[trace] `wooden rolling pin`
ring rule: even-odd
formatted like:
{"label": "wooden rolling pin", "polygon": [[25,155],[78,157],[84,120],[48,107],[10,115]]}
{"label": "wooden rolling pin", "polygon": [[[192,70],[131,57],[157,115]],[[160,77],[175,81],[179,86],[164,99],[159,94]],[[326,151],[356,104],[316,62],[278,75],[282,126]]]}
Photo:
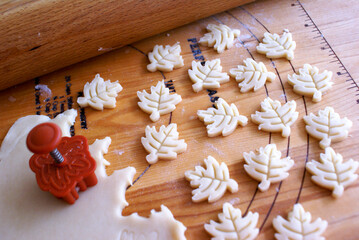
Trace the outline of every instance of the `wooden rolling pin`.
{"label": "wooden rolling pin", "polygon": [[0,90],[4,89],[30,79],[95,56],[105,52],[171,29],[234,7],[254,0],[198,0],[194,1],[188,0],[145,0],[141,1],[131,0],[99,0],[95,1],[81,0],[20,0],[18,1],[3,1],[0,5]]}

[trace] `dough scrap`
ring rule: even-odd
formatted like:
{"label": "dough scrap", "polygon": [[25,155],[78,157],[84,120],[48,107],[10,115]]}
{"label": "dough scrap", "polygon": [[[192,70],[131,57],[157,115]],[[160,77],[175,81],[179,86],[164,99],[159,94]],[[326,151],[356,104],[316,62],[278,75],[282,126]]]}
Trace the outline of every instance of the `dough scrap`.
{"label": "dough scrap", "polygon": [[282,132],[282,137],[288,137],[291,131],[290,126],[297,120],[299,113],[295,111],[296,109],[296,102],[293,100],[286,103],[282,106],[280,102],[276,100],[272,100],[271,98],[267,97],[261,103],[261,112],[256,111],[256,113],[251,115],[251,118],[253,122],[259,125],[257,129],[272,132]]}
{"label": "dough scrap", "polygon": [[151,94],[147,93],[145,90],[136,92],[140,102],[138,102],[138,106],[146,113],[150,114],[150,118],[154,123],[160,119],[160,115],[163,115],[171,112],[175,110],[178,103],[182,101],[181,95],[175,93],[170,95],[169,90],[165,85],[164,80],[158,82],[156,86],[151,86]]}
{"label": "dough scrap", "polygon": [[335,153],[331,147],[326,147],[325,152],[320,154],[320,161],[312,160],[306,164],[306,169],[313,175],[311,178],[313,182],[322,187],[327,189],[332,190],[332,196],[337,198],[343,195],[344,189],[358,178],[358,174],[355,173],[359,166],[359,162],[355,161],[351,159],[343,163],[343,158],[340,153]]}
{"label": "dough scrap", "polygon": [[305,211],[301,204],[297,203],[294,206],[292,211],[288,215],[288,221],[283,218],[280,215],[273,219],[273,226],[278,233],[275,234],[275,238],[278,240],[290,239],[293,240],[325,240],[325,238],[321,236],[327,228],[328,222],[319,218],[315,220],[315,221],[311,223],[311,216],[310,212],[305,212]]}
{"label": "dough scrap", "polygon": [[116,98],[119,92],[121,92],[123,88],[118,82],[119,81],[113,82],[109,80],[105,81],[101,78],[99,74],[96,74],[95,78],[90,82],[92,83],[87,82],[84,87],[83,94],[84,92],[84,97],[78,97],[77,102],[81,107],[85,107],[89,106],[97,110],[102,110],[105,108],[115,108],[116,104]]}
{"label": "dough scrap", "polygon": [[177,43],[172,46],[168,45],[167,44],[164,48],[162,45],[155,45],[153,51],[148,53],[148,58],[151,63],[147,65],[147,70],[151,72],[154,72],[158,70],[164,72],[169,72],[173,70],[175,68],[179,68],[184,66],[184,64],[182,56],[180,55],[181,51],[181,47],[178,41]]}
{"label": "dough scrap", "polygon": [[258,63],[251,58],[247,58],[247,59],[243,61],[245,65],[239,65],[235,68],[230,69],[229,74],[231,77],[235,78],[238,83],[238,88],[239,86],[241,92],[247,92],[252,89],[255,91],[263,87],[266,81],[272,82],[277,76],[273,73],[268,71],[265,65],[261,62]]}
{"label": "dough scrap", "polygon": [[220,98],[214,104],[216,108],[211,107],[206,110],[197,110],[197,114],[200,120],[204,122],[207,127],[207,132],[209,137],[214,137],[220,135],[227,136],[234,132],[238,125],[245,126],[248,121],[247,117],[240,115],[237,108],[233,103],[230,106],[224,99]]}
{"label": "dough scrap", "polygon": [[5,194],[0,194],[0,213],[1,219],[7,219],[0,224],[1,240],[16,239],[72,239],[76,240],[89,239],[120,239],[124,236],[130,236],[134,239],[185,239],[184,233],[186,229],[183,224],[175,220],[172,214],[165,206],[161,206],[161,212],[152,211],[149,218],[139,217],[136,213],[129,216],[121,216],[122,209],[128,205],[125,198],[125,190],[132,182],[135,170],[132,166],[124,169],[115,171],[111,176],[107,176],[104,165],[109,163],[103,158],[103,154],[107,152],[111,139],[108,137],[102,140],[98,140],[90,146],[90,151],[97,163],[96,173],[99,184],[80,193],[79,198],[74,205],[69,205],[46,192],[41,191],[37,185],[35,176],[28,166],[28,162],[32,154],[27,149],[25,143],[28,132],[35,126],[44,122],[51,121],[59,124],[64,136],[70,136],[70,127],[73,123],[77,114],[75,110],[69,110],[51,120],[45,116],[26,116],[16,121],[7,134],[0,149],[0,175],[2,179],[0,183],[0,192]]}
{"label": "dough scrap", "polygon": [[293,90],[297,93],[305,96],[312,97],[312,102],[317,102],[321,101],[323,92],[326,91],[332,87],[333,83],[331,80],[333,73],[330,71],[325,70],[320,74],[317,67],[313,66],[313,67],[309,64],[304,64],[303,68],[299,69],[299,74],[293,74],[291,77],[288,73],[288,83],[293,86]]}
{"label": "dough scrap", "polygon": [[261,183],[258,186],[259,190],[263,192],[269,189],[271,183],[279,182],[283,180],[289,176],[288,170],[294,165],[294,161],[289,157],[281,159],[281,152],[277,150],[276,144],[268,144],[265,148],[261,147],[255,152],[243,153],[244,159],[246,163],[244,166],[244,168],[248,175]]}
{"label": "dough scrap", "polygon": [[306,124],[306,130],[311,136],[320,140],[319,144],[322,149],[330,146],[332,142],[336,142],[344,140],[348,136],[349,130],[352,126],[352,121],[346,118],[340,118],[340,115],[334,111],[333,107],[327,107],[323,110],[319,110],[318,115],[315,115],[311,112],[309,116],[304,116],[303,118]]}
{"label": "dough scrap", "polygon": [[227,165],[223,161],[220,165],[216,159],[209,155],[204,161],[206,169],[200,166],[196,166],[194,171],[190,170],[185,172],[185,177],[190,183],[191,187],[196,188],[196,189],[192,191],[192,202],[200,202],[208,199],[208,202],[214,202],[218,200],[223,196],[227,189],[232,193],[237,192],[238,190],[238,185],[236,181],[230,178],[230,177]]}
{"label": "dough scrap", "polygon": [[198,92],[204,89],[218,89],[221,83],[229,82],[229,77],[227,73],[222,73],[222,68],[221,64],[220,59],[215,59],[210,61],[206,61],[204,67],[200,62],[192,61],[192,69],[189,69],[188,72],[190,78],[194,84],[192,86],[194,92]]}
{"label": "dough scrap", "polygon": [[259,229],[257,227],[259,215],[257,212],[253,213],[249,211],[245,217],[242,216],[240,209],[234,207],[228,202],[223,204],[223,213],[218,214],[218,216],[220,223],[210,220],[210,224],[205,224],[204,227],[209,234],[213,236],[212,240],[224,240],[228,239],[245,240],[253,240],[257,237],[259,233]]}
{"label": "dough scrap", "polygon": [[218,53],[222,53],[226,49],[227,49],[231,48],[236,37],[239,37],[240,33],[240,30],[236,29],[232,29],[225,25],[221,24],[217,25],[213,24],[208,24],[207,28],[205,28],[209,31],[199,40],[199,43],[204,46],[213,47]]}
{"label": "dough scrap", "polygon": [[264,33],[264,36],[263,43],[260,43],[256,48],[258,53],[265,54],[267,58],[286,58],[289,60],[293,60],[294,58],[294,51],[296,47],[296,43],[292,38],[292,34],[286,29],[284,29],[283,32],[282,37],[277,34],[272,34],[268,32]]}
{"label": "dough scrap", "polygon": [[141,140],[142,144],[146,150],[146,151],[150,153],[146,157],[147,162],[150,164],[154,164],[160,159],[172,160],[177,158],[177,153],[182,153],[187,150],[187,145],[183,139],[179,140],[179,134],[177,130],[177,124],[173,123],[167,126],[162,125],[157,133],[155,126],[152,127],[148,126],[145,128],[146,137],[142,137]]}

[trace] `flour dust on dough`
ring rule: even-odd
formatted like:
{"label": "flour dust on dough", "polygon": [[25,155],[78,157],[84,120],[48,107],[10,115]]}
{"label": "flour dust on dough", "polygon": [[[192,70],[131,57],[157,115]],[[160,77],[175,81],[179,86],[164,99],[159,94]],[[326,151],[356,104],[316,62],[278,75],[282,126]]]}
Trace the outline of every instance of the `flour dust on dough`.
{"label": "flour dust on dough", "polygon": [[0,228],[0,236],[1,240],[14,239],[30,239],[34,240],[41,239],[68,239],[76,240],[91,239],[127,239],[131,240],[146,239],[185,239],[184,233],[186,228],[183,224],[175,220],[171,212],[165,206],[161,206],[161,211],[157,212],[153,210],[148,218],[140,217],[136,213],[129,216],[121,216],[122,211],[128,204],[125,198],[126,188],[131,184],[136,170],[132,166],[114,172],[111,176],[107,176],[104,166],[110,164],[103,158],[103,154],[107,153],[111,140],[108,136],[102,140],[97,140],[90,147],[90,151],[97,163],[96,173],[98,180],[98,184],[79,194],[79,198],[74,205],[69,205],[65,202],[52,196],[47,192],[41,191],[37,185],[34,173],[30,170],[28,162],[32,154],[26,147],[25,143],[28,132],[35,126],[44,122],[50,121],[59,125],[64,136],[70,136],[70,127],[74,122],[77,114],[76,110],[69,110],[51,120],[45,116],[28,116],[18,119],[10,129],[3,142],[0,151],[0,193],[0,217],[6,221],[1,221]]}

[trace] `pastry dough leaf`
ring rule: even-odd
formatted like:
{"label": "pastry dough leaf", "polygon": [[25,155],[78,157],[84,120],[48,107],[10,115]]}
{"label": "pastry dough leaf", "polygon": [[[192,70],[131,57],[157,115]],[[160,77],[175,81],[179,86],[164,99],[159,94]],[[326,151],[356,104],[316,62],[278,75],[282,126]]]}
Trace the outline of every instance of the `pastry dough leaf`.
{"label": "pastry dough leaf", "polygon": [[263,87],[266,81],[273,81],[276,76],[273,72],[268,72],[265,66],[262,62],[257,63],[257,62],[250,58],[247,58],[244,62],[245,65],[239,65],[235,68],[230,69],[229,75],[234,78],[239,84],[238,85],[242,92],[247,92],[252,89],[255,91]]}
{"label": "pastry dough leaf", "polygon": [[296,47],[296,43],[292,38],[292,34],[286,29],[285,28],[281,37],[277,34],[272,34],[268,32],[264,33],[264,36],[263,43],[261,43],[256,48],[258,53],[265,54],[267,58],[280,58],[285,57],[289,60],[293,60],[294,56],[294,51]]}
{"label": "pastry dough leaf", "polygon": [[184,66],[183,59],[181,55],[180,56],[181,50],[181,48],[178,41],[177,43],[172,46],[168,45],[167,44],[164,48],[162,45],[155,45],[153,51],[148,53],[148,58],[151,63],[147,65],[147,67],[148,71],[153,72],[157,71],[157,70],[165,72],[169,72],[173,70],[174,68],[178,68]]}
{"label": "pastry dough leaf", "polygon": [[273,101],[271,98],[267,97],[261,104],[261,112],[256,111],[256,113],[251,115],[251,118],[254,123],[259,124],[258,129],[271,132],[282,132],[282,137],[288,137],[291,131],[290,126],[297,120],[299,113],[295,111],[296,109],[296,102],[293,100],[288,102],[282,106],[280,102],[276,100]]}
{"label": "pastry dough leaf", "polygon": [[288,170],[294,165],[294,161],[289,157],[281,159],[281,152],[277,150],[276,144],[268,144],[265,148],[261,147],[259,149],[255,154],[255,152],[243,153],[245,162],[244,169],[251,177],[260,182],[258,186],[259,190],[264,191],[268,190],[271,183],[278,182],[283,180],[289,176]]}
{"label": "pastry dough leaf", "polygon": [[325,154],[321,153],[320,156],[320,161],[312,160],[306,164],[306,168],[313,176],[311,177],[312,181],[322,187],[332,190],[332,196],[337,198],[342,196],[345,187],[349,185],[357,179],[358,175],[355,173],[358,168],[359,164],[358,162],[351,159],[343,163],[343,158],[340,153],[335,153],[331,147],[327,147],[325,150]]}
{"label": "pastry dough leaf", "polygon": [[222,73],[222,68],[221,64],[220,59],[214,59],[216,60],[206,61],[204,67],[200,62],[192,61],[192,69],[189,69],[188,72],[190,78],[194,84],[192,85],[194,92],[198,92],[204,89],[215,89],[219,88],[221,83],[229,82],[229,77],[226,73]]}
{"label": "pastry dough leaf", "polygon": [[204,46],[213,47],[219,53],[221,53],[226,49],[232,48],[235,37],[239,37],[240,33],[240,30],[236,29],[232,29],[225,25],[221,24],[217,25],[213,24],[209,24],[207,27],[208,33],[205,34],[199,41],[200,44]]}
{"label": "pastry dough leaf", "polygon": [[227,165],[223,162],[219,164],[216,159],[209,155],[204,161],[206,168],[200,166],[196,166],[194,171],[190,170],[185,172],[185,176],[188,181],[190,181],[191,186],[196,189],[192,191],[192,200],[195,202],[199,202],[208,199],[208,202],[213,202],[219,200],[223,196],[227,189],[232,193],[238,191],[238,185],[236,181],[230,178],[228,169]]}
{"label": "pastry dough leaf", "polygon": [[207,232],[214,237],[213,240],[224,240],[228,239],[247,240],[252,240],[256,238],[259,232],[259,228],[256,228],[258,221],[259,214],[256,212],[254,213],[250,212],[243,218],[240,209],[235,208],[229,203],[224,203],[223,208],[223,213],[218,214],[219,223],[212,220],[211,219],[210,224],[205,224],[204,227]]}
{"label": "pastry dough leaf", "polygon": [[144,147],[150,154],[146,156],[146,159],[149,164],[153,164],[157,162],[159,158],[162,159],[172,160],[177,158],[177,154],[183,152],[187,149],[187,145],[184,140],[179,140],[179,134],[177,131],[177,124],[173,123],[167,126],[162,125],[157,133],[155,126],[153,127],[147,126],[145,132],[147,137],[142,137],[141,141]]}
{"label": "pastry dough leaf", "polygon": [[352,122],[348,119],[346,117],[341,119],[338,113],[336,113],[332,107],[327,107],[323,110],[319,110],[318,115],[315,115],[311,112],[309,116],[304,116],[304,120],[306,124],[306,130],[311,136],[320,140],[319,144],[322,149],[330,146],[332,142],[337,142],[343,140],[348,136],[349,130],[352,126]]}
{"label": "pastry dough leaf", "polygon": [[273,226],[278,233],[275,234],[275,238],[278,240],[309,240],[313,239],[318,240],[326,240],[321,235],[327,227],[328,223],[320,218],[316,219],[315,221],[311,223],[311,216],[310,212],[305,212],[304,208],[298,203],[293,206],[293,211],[288,214],[288,221],[283,218],[280,215],[273,219]]}
{"label": "pastry dough leaf", "polygon": [[170,95],[169,90],[165,85],[164,80],[158,82],[156,86],[151,86],[151,94],[147,93],[145,90],[136,92],[140,102],[138,102],[138,106],[146,113],[151,114],[150,119],[154,122],[158,121],[161,115],[169,113],[175,110],[177,104],[183,100],[180,95],[175,93]]}
{"label": "pastry dough leaf", "polygon": [[332,77],[332,72],[326,70],[320,74],[317,67],[313,67],[308,64],[304,64],[303,68],[299,69],[299,74],[293,74],[292,76],[288,75],[288,82],[293,86],[293,90],[297,93],[301,95],[308,96],[312,97],[313,102],[317,102],[321,101],[322,97],[322,93],[327,90],[330,89],[333,84],[334,83],[330,81]]}
{"label": "pastry dough leaf", "polygon": [[215,108],[211,107],[206,110],[197,110],[197,114],[200,120],[204,122],[207,126],[208,137],[214,137],[220,135],[227,136],[231,134],[235,130],[238,125],[245,126],[248,121],[247,117],[240,115],[237,108],[233,103],[230,105],[224,100],[220,97],[215,103]]}
{"label": "pastry dough leaf", "polygon": [[119,92],[121,92],[123,88],[118,82],[111,82],[110,80],[106,81],[102,78],[97,73],[95,77],[91,82],[92,83],[87,82],[84,87],[83,94],[84,92],[84,97],[78,97],[77,102],[81,107],[85,107],[89,106],[97,110],[103,110],[103,108],[115,108],[116,104],[116,98]]}

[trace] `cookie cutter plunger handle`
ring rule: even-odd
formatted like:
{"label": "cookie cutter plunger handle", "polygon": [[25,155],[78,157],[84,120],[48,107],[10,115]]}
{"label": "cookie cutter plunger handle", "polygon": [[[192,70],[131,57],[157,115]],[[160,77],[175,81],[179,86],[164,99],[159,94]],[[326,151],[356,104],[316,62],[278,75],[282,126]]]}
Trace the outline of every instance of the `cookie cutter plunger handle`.
{"label": "cookie cutter plunger handle", "polygon": [[60,142],[62,137],[62,133],[60,127],[55,124],[50,122],[46,122],[38,125],[33,128],[28,134],[26,142],[28,149],[32,152],[36,154],[43,154],[50,153],[51,156],[58,165],[64,162],[64,158],[58,150],[57,147]]}

